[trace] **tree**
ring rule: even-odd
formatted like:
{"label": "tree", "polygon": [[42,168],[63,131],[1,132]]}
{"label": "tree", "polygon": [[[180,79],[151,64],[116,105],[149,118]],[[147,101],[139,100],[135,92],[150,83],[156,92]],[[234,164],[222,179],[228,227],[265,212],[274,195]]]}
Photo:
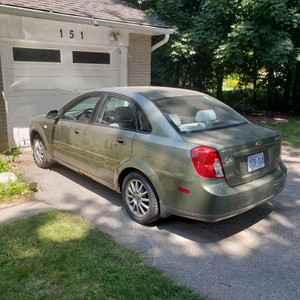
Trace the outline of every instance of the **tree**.
{"label": "tree", "polygon": [[[210,89],[217,90],[217,98],[222,99],[222,84],[225,75],[238,74],[242,83],[247,87],[249,83],[253,83],[253,98],[256,102],[256,90],[259,85],[267,90],[265,101],[266,107],[270,108],[276,105],[283,107],[291,105],[296,109],[300,109],[300,0],[159,0],[131,0],[130,2],[161,20],[175,31],[166,45],[153,53],[153,72],[156,78],[165,85],[186,86],[197,88],[202,91],[206,91]],[[277,91],[283,91],[283,96],[279,97]]]}
{"label": "tree", "polygon": [[237,14],[236,15],[237,0],[215,0],[213,1],[202,1],[203,4],[200,12],[193,17],[193,22],[191,28],[188,30],[190,34],[193,45],[198,51],[198,53],[205,53],[210,59],[212,69],[217,80],[217,97],[221,100],[223,100],[222,86],[225,73],[225,64],[216,60],[215,50],[224,43],[231,29],[231,25],[236,22]]}
{"label": "tree", "polygon": [[[236,11],[237,17],[237,23],[233,25],[231,30],[225,43],[218,47],[216,53],[219,64],[222,64],[232,72],[236,72],[241,75],[246,83],[250,80],[253,82],[254,90],[254,100],[256,100],[256,90],[259,71],[265,70],[267,82],[267,93],[265,101],[266,108],[274,107],[274,92],[278,86],[285,86],[286,90],[286,95],[285,100],[289,102],[289,91],[292,72],[299,50],[295,37],[300,36],[293,32],[299,30],[299,2],[286,0],[248,0],[246,1],[239,1]],[[283,104],[288,106],[288,103]]]}
{"label": "tree", "polygon": [[[292,58],[289,63],[287,74],[288,74],[286,82],[289,83],[290,77],[291,79],[294,71],[294,82],[292,94],[292,108],[300,114],[300,4],[298,0],[290,0],[287,5],[288,7],[290,18],[289,27],[288,29],[292,37],[293,42],[295,48],[294,59]],[[287,96],[290,94],[289,91],[284,92]],[[287,85],[287,90],[291,85]]]}
{"label": "tree", "polygon": [[[222,100],[222,85],[224,74],[224,67],[221,65],[214,64],[214,49],[218,47],[226,37],[232,22],[235,17],[232,7],[231,2],[236,3],[232,0],[228,1],[215,0],[213,1],[195,0],[191,1],[185,0],[166,0],[162,1],[140,0],[133,0],[132,3],[163,21],[170,27],[174,29],[174,33],[171,37],[169,43],[162,49],[157,50],[153,55],[153,73],[159,76],[165,84],[178,86],[178,85],[196,88],[202,91],[206,91],[209,89],[214,89],[217,84],[218,88],[218,95]],[[164,62],[163,66],[160,61]]]}

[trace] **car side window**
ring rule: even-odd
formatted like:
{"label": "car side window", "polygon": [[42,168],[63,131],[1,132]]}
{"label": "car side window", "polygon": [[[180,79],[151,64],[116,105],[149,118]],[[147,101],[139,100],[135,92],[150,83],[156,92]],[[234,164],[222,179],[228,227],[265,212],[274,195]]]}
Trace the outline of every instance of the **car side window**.
{"label": "car side window", "polygon": [[137,112],[138,130],[140,131],[149,133],[150,131],[151,133],[151,126],[149,121],[145,114],[142,110],[141,108],[137,107]]}
{"label": "car side window", "polygon": [[106,104],[105,109],[100,112],[95,121],[98,124],[106,125],[108,126],[129,129],[136,129],[134,114],[134,109],[133,104],[129,101],[119,98],[115,97],[111,97]]}
{"label": "car side window", "polygon": [[66,120],[70,120],[79,122],[88,123],[95,107],[98,102],[100,97],[98,96],[92,95],[94,96],[89,96],[77,102],[72,106],[67,109],[64,113],[62,117],[62,119]]}

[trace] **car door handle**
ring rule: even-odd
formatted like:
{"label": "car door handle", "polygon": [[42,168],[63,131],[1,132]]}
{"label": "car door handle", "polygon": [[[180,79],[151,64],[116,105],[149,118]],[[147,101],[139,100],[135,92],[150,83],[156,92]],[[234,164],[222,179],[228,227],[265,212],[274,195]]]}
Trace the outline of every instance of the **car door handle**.
{"label": "car door handle", "polygon": [[121,139],[122,138],[117,138],[117,142],[120,144],[125,144],[125,140]]}

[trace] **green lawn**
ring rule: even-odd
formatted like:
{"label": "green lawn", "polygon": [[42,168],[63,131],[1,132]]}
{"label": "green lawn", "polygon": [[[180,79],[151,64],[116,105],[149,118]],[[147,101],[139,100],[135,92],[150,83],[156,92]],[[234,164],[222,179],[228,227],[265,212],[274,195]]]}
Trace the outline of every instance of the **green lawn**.
{"label": "green lawn", "polygon": [[294,147],[300,147],[300,117],[289,117],[285,122],[271,121],[257,123],[260,125],[276,131],[281,135],[282,143],[284,145],[286,145]]}
{"label": "green lawn", "polygon": [[141,255],[118,244],[110,236],[91,226],[81,218],[70,213],[59,211],[49,211],[9,225],[0,225],[0,299],[120,299],[204,299],[186,287],[178,285],[173,281],[162,271],[146,264]]}

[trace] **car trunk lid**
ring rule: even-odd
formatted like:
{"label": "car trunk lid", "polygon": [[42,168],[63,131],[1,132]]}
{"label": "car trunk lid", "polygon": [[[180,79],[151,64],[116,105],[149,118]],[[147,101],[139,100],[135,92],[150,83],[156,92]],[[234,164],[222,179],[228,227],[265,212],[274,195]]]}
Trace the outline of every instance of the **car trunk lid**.
{"label": "car trunk lid", "polygon": [[247,122],[246,124],[222,129],[197,132],[182,135],[183,139],[194,144],[200,145],[204,145],[216,148],[219,152],[220,157],[227,182],[229,186],[234,186],[254,180],[274,171],[278,164],[280,159],[280,138],[278,134],[270,130]]}

